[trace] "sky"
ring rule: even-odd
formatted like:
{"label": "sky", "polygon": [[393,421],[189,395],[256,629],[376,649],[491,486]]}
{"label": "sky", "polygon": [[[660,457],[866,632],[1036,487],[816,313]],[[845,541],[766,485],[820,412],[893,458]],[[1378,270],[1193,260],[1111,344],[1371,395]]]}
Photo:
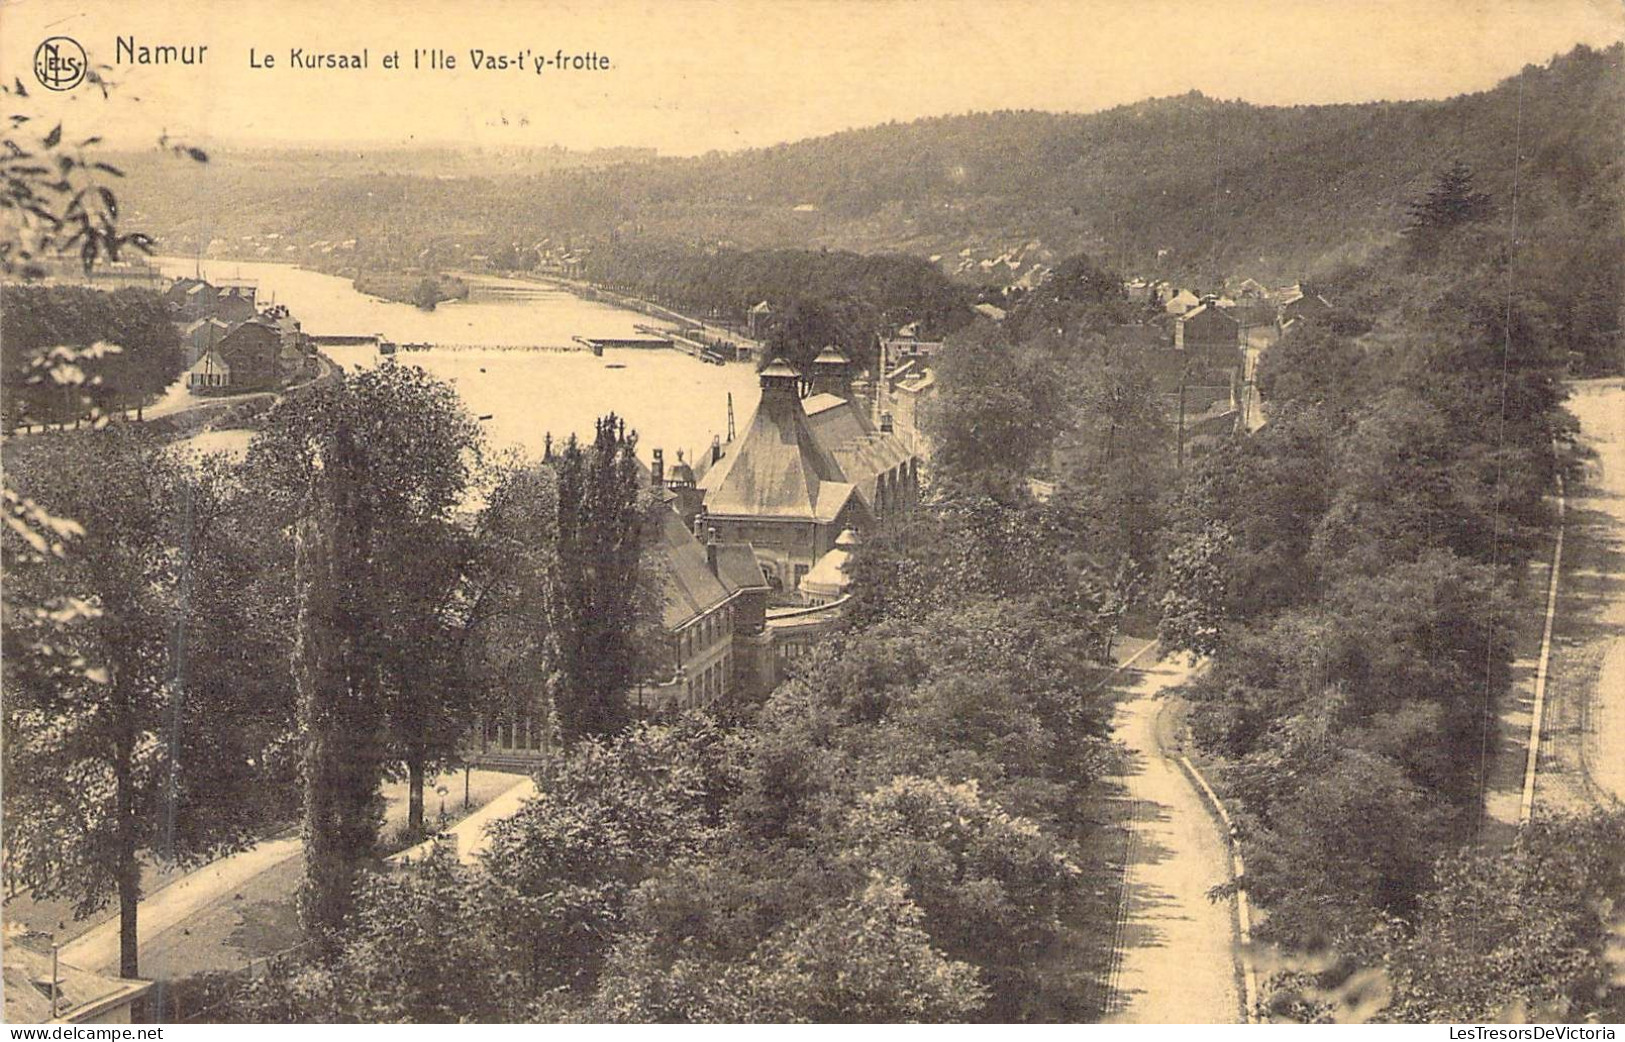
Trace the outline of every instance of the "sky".
{"label": "sky", "polygon": [[[0,0],[0,74],[29,86],[28,111],[123,146],[145,145],[164,133],[199,145],[398,145],[640,147],[675,155],[763,146],[896,120],[1003,108],[1083,112],[1189,91],[1271,105],[1446,97],[1481,89],[1582,42],[1603,47],[1625,36],[1622,0],[1233,0],[1202,2],[1046,0],[461,0],[213,0]],[[117,85],[109,100],[87,82],[61,93],[37,89],[35,49],[48,36],[71,36]],[[208,47],[200,65],[118,63],[120,37],[140,46]],[[367,54],[368,69],[290,68],[293,49],[312,54]],[[608,59],[608,68],[535,68],[535,58],[560,55]],[[525,59],[524,69],[475,69],[473,50]],[[457,67],[429,69],[429,50],[451,54]],[[393,52],[401,68],[384,67]]]}

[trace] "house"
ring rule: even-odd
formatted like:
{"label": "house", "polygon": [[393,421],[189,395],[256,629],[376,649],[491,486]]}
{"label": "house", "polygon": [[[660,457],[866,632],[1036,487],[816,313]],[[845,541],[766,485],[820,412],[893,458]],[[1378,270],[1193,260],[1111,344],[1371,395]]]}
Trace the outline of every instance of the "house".
{"label": "house", "polygon": [[893,338],[881,340],[885,363],[889,367],[901,364],[912,359],[928,360],[942,348],[942,342],[922,340],[919,335],[920,327],[918,321],[901,327]]}
{"label": "house", "polygon": [[856,485],[860,494],[867,500],[878,520],[912,508],[917,487],[916,457],[894,433],[885,415],[879,425],[873,422],[851,386],[850,362],[836,349],[828,346],[814,361],[812,386],[802,405],[815,440],[833,455],[843,474]]}
{"label": "house", "polygon": [[[680,473],[668,478],[661,468],[658,449],[653,466],[639,470],[651,493],[643,534],[645,551],[659,575],[661,617],[655,646],[644,648],[653,670],[625,694],[639,718],[766,694],[780,678],[766,619],[770,589],[750,545],[722,542],[699,514],[693,531],[679,513],[680,495],[671,485],[682,480]],[[490,767],[527,769],[548,752],[545,706],[539,704],[485,717],[475,728],[463,753],[470,762]]]}
{"label": "house", "polygon": [[220,341],[231,328],[229,324],[211,316],[204,318],[200,318],[181,327],[180,333],[187,366],[192,365],[218,345]]}
{"label": "house", "polygon": [[1234,295],[1239,304],[1248,305],[1260,305],[1269,303],[1271,295],[1267,288],[1256,280],[1249,277],[1237,284]]}
{"label": "house", "polygon": [[1332,310],[1332,305],[1322,296],[1300,282],[1284,289],[1277,296],[1279,323],[1283,329],[1296,321],[1307,318],[1324,316]]}
{"label": "house", "polygon": [[154,982],[100,975],[65,964],[50,953],[37,951],[15,938],[7,936],[3,954],[4,1020],[9,1024],[132,1024],[132,1006],[152,989]]}
{"label": "house", "polygon": [[765,335],[772,314],[772,310],[767,301],[762,300],[748,310],[747,319],[749,336],[755,339],[759,339]]}
{"label": "house", "polygon": [[215,350],[227,366],[233,388],[246,391],[271,389],[279,384],[279,360],[282,350],[282,335],[274,324],[255,320],[242,322],[225,335],[216,346]]}
{"label": "house", "polygon": [[210,315],[231,324],[248,321],[256,317],[255,289],[251,286],[230,286],[217,288]]}
{"label": "house", "polygon": [[206,285],[202,279],[187,277],[182,277],[174,281],[164,292],[163,299],[166,308],[173,312],[179,312],[185,309],[192,299],[191,292],[197,286]]}
{"label": "house", "polygon": [[777,604],[800,604],[801,581],[847,528],[861,532],[880,519],[912,509],[918,498],[920,458],[893,430],[887,416],[876,423],[852,388],[850,363],[835,349],[826,349],[816,361],[808,395],[802,398],[800,374],[781,360],[761,371],[762,401],[740,437],[714,448],[698,483],[706,526],[715,527],[723,541],[751,544]]}
{"label": "house", "polygon": [[1201,304],[1201,299],[1187,289],[1179,289],[1166,298],[1163,306],[1166,313],[1177,316],[1182,315]]}
{"label": "house", "polygon": [[1206,352],[1225,349],[1238,350],[1242,343],[1241,322],[1231,309],[1221,308],[1216,298],[1209,298],[1176,318],[1174,334],[1175,349],[1191,352]]}
{"label": "house", "polygon": [[186,370],[186,385],[194,394],[200,391],[227,388],[231,387],[231,368],[217,350],[211,349]]}
{"label": "house", "polygon": [[178,313],[181,319],[188,321],[215,316],[215,304],[218,294],[217,288],[202,280],[183,280],[190,284],[184,291]]}

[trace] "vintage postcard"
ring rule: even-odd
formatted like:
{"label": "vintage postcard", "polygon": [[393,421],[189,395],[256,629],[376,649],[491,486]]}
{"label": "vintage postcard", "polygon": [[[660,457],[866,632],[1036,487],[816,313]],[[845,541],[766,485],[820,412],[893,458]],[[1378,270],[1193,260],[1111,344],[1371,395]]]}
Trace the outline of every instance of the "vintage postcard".
{"label": "vintage postcard", "polygon": [[[130,1039],[218,1024],[971,1024],[1454,1025],[1468,1037],[1612,1039],[1625,1006],[1625,13],[1616,0],[675,0],[143,0],[0,0],[0,297],[4,1014],[7,1024],[130,1025]],[[1556,1034],[1488,1035],[1498,1022],[1563,1025]]]}

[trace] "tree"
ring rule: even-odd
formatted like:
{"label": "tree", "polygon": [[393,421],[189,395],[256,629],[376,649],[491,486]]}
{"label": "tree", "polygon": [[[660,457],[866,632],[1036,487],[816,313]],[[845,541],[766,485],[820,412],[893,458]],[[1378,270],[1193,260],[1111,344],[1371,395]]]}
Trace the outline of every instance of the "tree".
{"label": "tree", "polygon": [[420,309],[426,311],[434,311],[441,299],[439,284],[435,278],[425,276],[413,288],[411,296],[411,303]]}
{"label": "tree", "polygon": [[7,600],[5,615],[6,873],[41,897],[70,896],[80,917],[116,898],[120,917],[120,973],[137,976],[137,916],[143,855],[184,862],[205,858],[248,842],[254,822],[239,788],[258,773],[243,768],[260,750],[245,746],[226,705],[191,687],[174,646],[182,641],[188,561],[175,551],[206,531],[217,505],[212,489],[195,481],[142,432],[120,428],[40,440],[24,449],[7,447],[7,475],[26,504],[37,502],[76,520],[55,522],[56,539],[29,541],[9,526],[4,535]]}
{"label": "tree", "polygon": [[922,910],[921,920],[932,942],[950,958],[976,965],[998,1004],[992,1012],[1007,1020],[1039,990],[1038,955],[1058,938],[1066,912],[1073,906],[1080,869],[1055,840],[1030,821],[1011,815],[981,795],[975,782],[951,785],[941,780],[902,776],[864,796],[843,826],[842,856],[880,876],[899,879],[905,895]]}
{"label": "tree", "polygon": [[[8,286],[5,312],[0,318],[0,347],[4,354],[4,380],[7,424],[78,421],[82,416],[144,405],[175,381],[185,365],[179,339],[160,295],[149,290],[128,288],[111,292],[80,286]],[[74,386],[43,378],[35,361],[60,347],[87,349],[98,343],[118,345],[120,351],[89,354],[78,362],[84,380]]]}
{"label": "tree", "polygon": [[1053,442],[1063,429],[1064,403],[1060,374],[1044,360],[1006,343],[997,329],[979,325],[961,335],[950,337],[938,358],[937,372],[941,389],[925,421],[933,443],[933,465],[940,471],[940,482],[990,490],[1007,489],[1029,477],[1035,464],[1048,461]]}
{"label": "tree", "polygon": [[337,952],[340,933],[353,911],[360,867],[372,856],[383,812],[379,787],[385,766],[383,700],[374,615],[366,599],[373,585],[367,573],[373,555],[376,517],[362,489],[365,467],[353,430],[341,419],[312,462],[315,468],[295,535],[295,593],[299,612],[294,664],[299,693],[300,722],[305,744],[301,768],[305,799],[302,835],[306,876],[300,892],[300,918],[308,938],[326,955]]}
{"label": "tree", "polygon": [[[5,828],[7,874],[45,892],[72,894],[83,914],[100,907],[115,888],[120,902],[120,968],[125,977],[137,974],[138,845],[142,842],[150,808],[138,791],[137,759],[151,752],[142,741],[144,711],[153,705],[149,631],[123,610],[147,589],[112,595],[113,621],[95,629],[101,646],[84,655],[88,626],[108,611],[97,586],[152,550],[152,499],[129,520],[130,531],[119,532],[120,518],[110,517],[85,544],[96,552],[96,562],[76,560],[77,547],[92,529],[12,487],[16,455],[11,453],[4,493],[6,555],[33,564],[64,561],[77,573],[68,582],[91,584],[85,591],[54,582],[16,593],[22,571],[8,566],[3,602],[8,698],[4,721],[7,776],[16,779],[45,764],[84,770],[64,787],[45,782],[30,810],[14,810],[16,786],[8,786]],[[34,103],[19,79],[0,88],[9,108],[0,164],[5,232],[0,239],[0,273],[25,280],[43,277],[48,263],[73,255],[87,274],[103,259],[115,260],[126,245],[150,253],[151,237],[121,227],[117,195],[106,178],[123,177],[121,170],[86,154],[101,139],[65,140],[62,123],[31,139]],[[121,352],[120,345],[97,342],[85,347],[60,344],[41,349],[23,364],[30,383],[48,380],[87,407],[92,422],[103,418],[91,394],[98,381],[81,366]],[[66,807],[83,824],[47,850],[36,831],[43,821],[54,834]],[[169,834],[169,851],[219,847],[218,837]],[[205,152],[165,138],[159,146],[202,163],[209,160]],[[75,718],[70,709],[93,707],[99,697],[112,711],[88,717]],[[110,86],[94,68],[85,75],[106,97]],[[100,727],[112,730],[88,741],[89,757],[78,743]],[[127,558],[96,544],[110,536]],[[46,472],[70,478],[75,468],[64,466]],[[29,748],[46,758],[27,765]],[[36,703],[19,693],[30,684]],[[110,494],[98,503],[122,502]]]}
{"label": "tree", "polygon": [[267,510],[281,515],[296,532],[299,626],[298,669],[302,718],[308,731],[305,767],[308,873],[307,924],[320,937],[335,931],[351,908],[356,870],[372,852],[378,825],[378,782],[393,763],[406,766],[419,823],[426,769],[450,757],[469,721],[466,686],[454,681],[456,593],[467,554],[466,538],[452,516],[464,498],[480,447],[480,430],[451,387],[415,368],[390,364],[337,379],[280,402],[251,448],[248,465],[268,490]]}
{"label": "tree", "polygon": [[1487,220],[1494,212],[1493,201],[1490,196],[1475,190],[1473,171],[1463,162],[1458,160],[1439,174],[1434,184],[1422,198],[1411,203],[1408,209],[1409,219],[1403,233],[1410,242],[1414,254],[1426,256],[1436,250],[1441,239],[1445,234],[1462,225]]}
{"label": "tree", "polygon": [[1056,450],[1057,507],[1067,513],[1069,526],[1103,572],[1111,576],[1126,567],[1146,572],[1154,567],[1173,474],[1168,421],[1145,364],[1133,354],[1109,352],[1088,361],[1074,378],[1071,408],[1074,415],[1085,418],[1065,434]]}
{"label": "tree", "polygon": [[703,776],[692,755],[692,743],[672,728],[640,727],[612,741],[581,738],[553,762],[547,794],[525,803],[515,815],[491,824],[488,849],[482,860],[494,888],[493,903],[504,910],[498,929],[512,967],[530,991],[565,987],[590,993],[612,946],[622,929],[631,892],[641,883],[678,858],[697,855],[706,836]]}
{"label": "tree", "polygon": [[631,717],[627,694],[641,676],[641,654],[636,638],[646,606],[641,553],[646,509],[640,469],[635,457],[636,435],[626,431],[624,421],[612,414],[598,420],[594,442],[583,446],[573,434],[553,461],[558,490],[557,575],[548,607],[549,625],[559,644],[560,683],[554,706],[564,738],[611,735],[625,726]]}
{"label": "tree", "polygon": [[1023,341],[1054,335],[1062,339],[1075,339],[1082,334],[1103,332],[1113,326],[1128,323],[1135,314],[1121,276],[1101,266],[1090,256],[1080,253],[1061,260],[1047,279],[1028,294],[1007,320]]}
{"label": "tree", "polygon": [[849,1022],[872,1023],[962,1022],[978,1012],[988,993],[972,965],[946,957],[930,942],[925,913],[907,899],[904,885],[877,875],[856,897],[824,911],[807,923],[770,938],[756,958],[760,974],[753,983],[753,1007],[764,1020],[818,1023]]}
{"label": "tree", "polygon": [[1192,651],[1200,655],[1211,655],[1219,650],[1225,624],[1229,617],[1227,572],[1231,538],[1223,524],[1213,523],[1173,551],[1170,557],[1158,636],[1172,649]]}
{"label": "tree", "polygon": [[361,886],[353,920],[335,957],[325,964],[305,963],[269,968],[267,973],[240,985],[214,1013],[214,1019],[251,1023],[489,1023],[533,1019],[539,1003],[518,986],[517,976],[504,962],[493,923],[501,910],[488,904],[489,889],[479,871],[458,865],[454,856],[438,846],[423,860],[392,873],[369,876]]}
{"label": "tree", "polygon": [[477,708],[487,719],[509,719],[546,714],[550,738],[553,700],[560,681],[558,644],[546,611],[557,574],[558,495],[553,469],[509,460],[498,467],[487,503],[475,527],[460,608],[460,670],[465,684],[477,697]]}
{"label": "tree", "polygon": [[1625,1008],[1608,950],[1617,943],[1617,910],[1625,895],[1625,877],[1618,851],[1625,848],[1625,819],[1617,813],[1536,821],[1517,834],[1510,851],[1463,851],[1442,857],[1435,869],[1436,880],[1410,925],[1394,921],[1378,934],[1395,994],[1382,1019],[1396,1022],[1482,1022],[1514,1019],[1618,1022]]}
{"label": "tree", "polygon": [[798,297],[787,304],[775,318],[767,337],[767,350],[763,352],[763,365],[780,357],[806,376],[811,375],[814,360],[825,347],[837,346],[850,357],[865,358],[874,353],[865,349],[873,334],[867,333],[848,311],[832,303],[814,299]]}

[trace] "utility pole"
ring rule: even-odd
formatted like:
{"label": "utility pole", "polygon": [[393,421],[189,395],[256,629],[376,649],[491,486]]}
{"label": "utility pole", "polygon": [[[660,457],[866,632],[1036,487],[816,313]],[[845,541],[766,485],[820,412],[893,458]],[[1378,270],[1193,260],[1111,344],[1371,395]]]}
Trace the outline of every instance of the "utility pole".
{"label": "utility pole", "polygon": [[1183,466],[1184,450],[1183,446],[1185,414],[1185,398],[1186,382],[1188,374],[1188,363],[1181,371],[1179,386],[1177,441],[1177,454],[1176,469],[1182,472]]}

